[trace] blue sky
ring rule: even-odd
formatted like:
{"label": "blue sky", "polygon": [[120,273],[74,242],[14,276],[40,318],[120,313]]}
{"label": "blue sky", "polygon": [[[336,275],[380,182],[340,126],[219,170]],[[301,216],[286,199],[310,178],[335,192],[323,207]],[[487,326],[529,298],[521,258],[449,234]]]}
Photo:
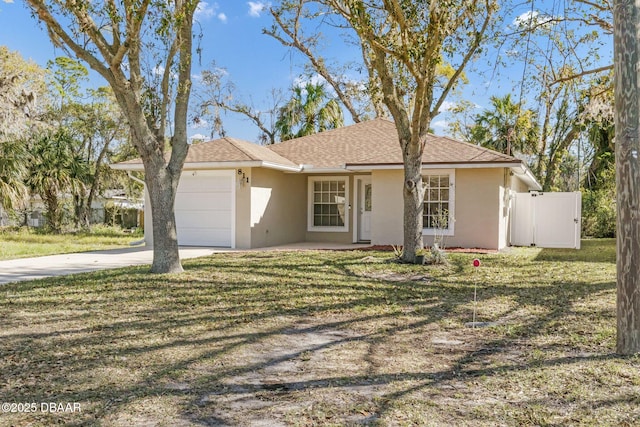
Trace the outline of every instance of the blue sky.
{"label": "blue sky", "polygon": [[[202,68],[209,68],[214,60],[217,66],[227,69],[229,78],[237,88],[236,97],[247,101],[251,98],[257,106],[268,106],[269,91],[274,88],[285,90],[291,86],[301,74],[304,60],[299,54],[292,53],[271,37],[262,34],[262,29],[271,25],[271,18],[265,10],[267,3],[260,1],[219,0],[218,2],[201,2],[195,32],[201,26],[203,35],[201,64],[196,60],[193,65],[193,73],[196,77]],[[54,49],[45,31],[31,16],[22,2],[2,0],[0,4],[0,44],[20,52],[22,56],[35,62],[44,67],[49,59],[66,54],[60,49]],[[485,62],[485,66],[480,63],[476,73],[469,75],[470,80],[464,91],[465,99],[471,100],[480,107],[486,107],[490,95],[503,95],[511,91],[517,100],[518,94],[513,82],[522,75],[521,68],[515,67],[496,75],[492,66]],[[236,115],[227,115],[222,117],[228,135],[256,142],[259,130],[249,122]],[[338,37],[325,39],[325,47],[329,55],[345,60],[360,53],[352,46],[345,45]],[[446,124],[447,116],[445,112],[433,119],[432,126],[437,134],[443,134],[447,132]],[[511,11],[513,17],[525,15],[531,10],[531,5],[525,2]],[[188,135],[203,134],[209,136],[210,129],[205,128],[191,128]],[[95,74],[92,81],[96,85],[106,84]]]}
{"label": "blue sky", "polygon": [[[265,4],[260,2],[248,2],[231,0],[217,3],[201,2],[198,21],[203,30],[201,67],[210,67],[214,60],[219,67],[226,68],[230,77],[238,88],[238,95],[249,94],[258,102],[267,96],[271,87],[287,88],[299,74],[299,69],[285,49],[276,41],[261,33],[262,28],[270,23],[268,16],[263,11]],[[50,42],[46,32],[31,16],[25,5],[17,1],[12,3],[0,2],[0,45],[4,45],[12,50],[19,51],[24,58],[32,60],[44,67],[49,59],[65,55],[62,49],[55,49]],[[225,116],[225,125],[229,135],[253,141],[257,139],[258,129],[236,116]],[[96,85],[105,85],[104,81],[94,73],[92,82]],[[208,135],[208,129],[190,129],[190,136],[199,132]],[[193,72],[196,76],[201,68],[199,61],[194,61]]]}

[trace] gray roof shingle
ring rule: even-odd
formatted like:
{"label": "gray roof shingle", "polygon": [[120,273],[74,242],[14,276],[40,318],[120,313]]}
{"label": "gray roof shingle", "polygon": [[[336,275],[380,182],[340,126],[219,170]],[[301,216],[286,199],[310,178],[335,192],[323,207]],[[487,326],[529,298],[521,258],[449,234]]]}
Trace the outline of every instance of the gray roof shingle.
{"label": "gray roof shingle", "polygon": [[[335,168],[347,165],[374,165],[403,164],[403,159],[395,124],[387,119],[376,119],[369,121],[275,144],[269,147],[274,151],[298,164],[311,165],[316,168]],[[429,135],[426,144],[422,160],[424,164],[494,163],[521,163],[519,159],[485,148],[446,137]]]}
{"label": "gray roof shingle", "polygon": [[[403,161],[397,133],[394,122],[384,119],[376,119],[352,125],[282,142],[269,146],[262,146],[238,139],[227,137],[190,146],[185,164],[195,166],[199,163],[232,163],[251,161],[259,161],[286,167],[297,167],[304,164],[307,168],[324,169],[343,168],[347,165],[355,166],[402,165]],[[429,135],[426,144],[422,160],[424,164],[502,163],[509,164],[521,164],[520,159],[475,145],[459,141],[448,137]],[[140,165],[142,160],[136,159],[121,163],[121,165]]]}

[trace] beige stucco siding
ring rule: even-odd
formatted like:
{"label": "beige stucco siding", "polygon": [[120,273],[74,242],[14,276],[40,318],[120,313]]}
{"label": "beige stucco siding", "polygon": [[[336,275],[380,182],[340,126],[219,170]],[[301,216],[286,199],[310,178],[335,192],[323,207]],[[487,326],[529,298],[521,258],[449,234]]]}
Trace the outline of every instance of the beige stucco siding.
{"label": "beige stucco siding", "polygon": [[250,233],[251,247],[257,248],[304,241],[306,229],[306,179],[305,175],[289,174],[274,170],[262,168],[253,168],[251,182],[251,206],[247,211],[248,215],[246,230]]}
{"label": "beige stucco siding", "polygon": [[509,199],[509,188],[504,186],[500,186],[499,189],[500,193],[499,196],[500,204],[499,211],[500,215],[499,222],[498,249],[501,249],[508,246],[509,233],[508,235],[509,225],[510,206]]}
{"label": "beige stucco siding", "polygon": [[144,217],[144,238],[146,246],[153,247],[153,228],[150,198],[146,185],[144,187],[144,198],[145,202]]}
{"label": "beige stucco siding", "polygon": [[529,187],[526,182],[525,182],[516,175],[512,173],[510,173],[510,189],[515,192],[527,192],[529,191]]}
{"label": "beige stucco siding", "polygon": [[[502,215],[500,192],[500,187],[504,185],[504,169],[500,168],[490,169],[456,169],[455,174],[455,221],[454,236],[446,236],[445,241],[446,246],[456,247],[499,249],[500,222]],[[430,244],[430,240],[426,239],[426,244]]]}
{"label": "beige stucco siding", "polygon": [[372,213],[371,217],[372,241],[372,245],[400,245],[403,241],[403,198],[402,194],[403,176],[403,170],[374,170],[372,173]]}
{"label": "beige stucco siding", "polygon": [[[235,247],[239,249],[247,249],[252,247],[250,227],[251,201],[251,183],[253,179],[253,168],[242,168],[240,175],[236,169],[235,176],[236,205],[235,214]],[[248,178],[249,183],[245,182]]]}
{"label": "beige stucco siding", "polygon": [[[497,249],[502,246],[500,240],[505,240],[504,230],[500,231],[503,214],[501,197],[504,193],[504,169],[500,168],[485,169],[455,169],[455,222],[453,235],[445,237],[445,247],[457,247]],[[403,170],[381,170],[372,172],[373,191],[372,244],[386,245],[391,244],[402,244],[403,236],[403,199],[402,194]],[[433,236],[424,235],[425,245],[430,246],[433,242]],[[427,172],[437,173],[436,169]]]}

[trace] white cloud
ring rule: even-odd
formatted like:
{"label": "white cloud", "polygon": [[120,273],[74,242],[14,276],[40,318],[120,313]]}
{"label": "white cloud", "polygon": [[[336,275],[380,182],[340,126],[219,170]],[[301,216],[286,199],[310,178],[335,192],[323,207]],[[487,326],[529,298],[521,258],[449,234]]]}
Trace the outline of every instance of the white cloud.
{"label": "white cloud", "polygon": [[217,17],[221,22],[226,23],[227,21],[227,17],[225,13],[219,13],[217,16]]}
{"label": "white cloud", "polygon": [[[197,119],[197,123],[195,120],[191,127],[195,129],[208,128],[209,126],[209,122],[201,117],[200,117]],[[190,137],[192,138],[196,137],[194,136]],[[202,136],[200,135],[195,135],[198,136]],[[203,138],[199,138],[197,139],[201,139]]]}
{"label": "white cloud", "polygon": [[515,18],[512,22],[512,27],[519,29],[524,29],[536,27],[541,27],[549,29],[553,26],[553,22],[560,18],[552,16],[554,15],[542,14],[537,11],[528,11],[521,14]]}
{"label": "white cloud", "polygon": [[268,6],[268,4],[261,1],[254,2],[250,1],[247,3],[249,6],[249,15],[253,17],[260,17],[262,11],[263,12]]}
{"label": "white cloud", "polygon": [[444,101],[441,106],[439,111],[442,112],[447,112],[456,110],[458,108],[462,107],[467,108],[472,107],[470,108],[477,109],[482,107],[476,103],[468,104],[465,105],[465,103],[459,104],[455,102],[445,101]]}
{"label": "white cloud", "polygon": [[318,74],[315,74],[309,78],[297,77],[294,80],[293,85],[296,87],[301,87],[301,88],[307,85],[307,84],[318,85],[323,84],[321,85],[326,85],[327,82],[326,79]]}
{"label": "white cloud", "polygon": [[215,67],[211,70],[213,73],[213,74],[219,77],[224,77],[229,75],[229,73],[227,69],[220,67]]}
{"label": "white cloud", "polygon": [[204,135],[200,134],[196,134],[189,137],[190,142],[191,141],[204,141],[208,139],[208,137]]}
{"label": "white cloud", "polygon": [[445,101],[441,104],[440,111],[449,111],[457,106],[457,104],[449,101]]}
{"label": "white cloud", "polygon": [[205,20],[215,16],[218,6],[217,4],[210,5],[209,3],[205,2],[200,2],[196,8],[195,15],[196,19],[200,19]]}
{"label": "white cloud", "polygon": [[531,24],[535,23],[540,13],[536,11],[527,11],[518,16],[513,20],[512,25],[516,27],[527,27]]}
{"label": "white cloud", "polygon": [[164,74],[165,69],[163,66],[159,65],[155,67],[154,67],[152,71],[153,74],[157,76],[160,76]]}
{"label": "white cloud", "polygon": [[443,131],[448,128],[448,122],[445,120],[437,120],[439,121],[434,121],[431,123],[431,127],[437,132],[438,130]]}
{"label": "white cloud", "polygon": [[15,2],[12,0],[3,0],[5,4],[6,3],[11,4]]}

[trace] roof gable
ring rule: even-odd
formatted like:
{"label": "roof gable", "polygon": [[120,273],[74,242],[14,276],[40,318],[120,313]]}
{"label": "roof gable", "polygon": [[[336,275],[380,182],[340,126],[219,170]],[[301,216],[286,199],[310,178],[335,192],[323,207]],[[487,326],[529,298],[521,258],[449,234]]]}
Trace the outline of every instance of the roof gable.
{"label": "roof gable", "polygon": [[296,165],[288,159],[284,158],[266,147],[235,138],[227,137],[198,144],[191,144],[184,164],[223,162],[228,162],[230,163],[252,161],[265,162],[286,166],[295,167]]}
{"label": "roof gable", "polygon": [[[194,168],[207,165],[216,164],[223,168],[227,163],[231,168],[238,164],[255,163],[254,166],[271,166],[295,169],[299,169],[298,165],[272,151],[266,147],[251,143],[247,141],[229,137],[222,138],[197,144],[190,145],[185,161],[185,169]],[[126,169],[128,165],[141,165],[143,161],[139,158],[116,164],[121,169]],[[168,161],[170,153],[164,154]]]}
{"label": "roof gable", "polygon": [[387,158],[394,148],[400,151],[395,125],[391,121],[380,119],[373,120],[286,141],[270,145],[270,149],[298,164],[305,165],[311,165],[315,168],[333,168],[342,167],[346,164],[362,161],[368,157],[374,155],[379,158]]}
{"label": "roof gable", "polygon": [[[379,118],[348,126],[286,141],[267,146],[263,146],[235,138],[227,137],[190,146],[185,162],[185,169],[201,168],[270,167],[289,171],[335,169],[353,168],[400,167],[403,163],[402,153],[395,125],[392,121]],[[523,164],[521,160],[498,152],[451,138],[428,134],[422,161],[423,165],[501,165],[510,166]],[[141,169],[142,165],[141,159],[136,159],[114,165],[119,169]]]}
{"label": "roof gable", "polygon": [[[395,124],[387,119],[375,119],[369,121],[308,136],[285,141],[269,146],[270,149],[298,164],[313,166],[313,168],[340,168],[346,165],[394,165],[403,164],[402,154]],[[520,159],[475,145],[459,141],[452,138],[428,134],[422,160],[423,164],[499,163],[521,163]]]}

